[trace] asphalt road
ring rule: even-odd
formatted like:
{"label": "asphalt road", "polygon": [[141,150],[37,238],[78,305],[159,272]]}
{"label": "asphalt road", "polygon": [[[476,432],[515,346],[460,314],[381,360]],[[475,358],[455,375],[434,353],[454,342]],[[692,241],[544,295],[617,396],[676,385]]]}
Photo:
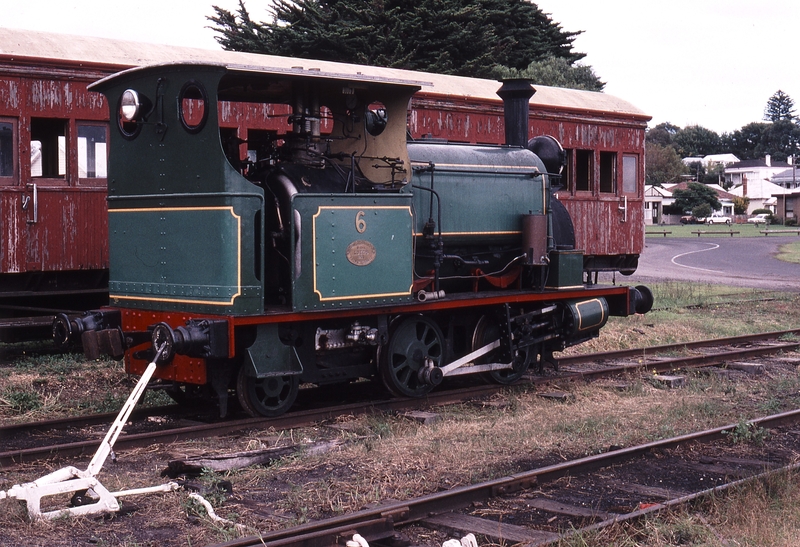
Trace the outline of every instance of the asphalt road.
{"label": "asphalt road", "polygon": [[800,290],[800,265],[781,261],[775,258],[780,246],[792,242],[800,242],[800,237],[792,236],[770,237],[756,238],[707,237],[703,238],[664,238],[646,237],[646,247],[640,258],[636,273],[628,277],[617,276],[617,283],[628,284],[668,279],[770,289]]}

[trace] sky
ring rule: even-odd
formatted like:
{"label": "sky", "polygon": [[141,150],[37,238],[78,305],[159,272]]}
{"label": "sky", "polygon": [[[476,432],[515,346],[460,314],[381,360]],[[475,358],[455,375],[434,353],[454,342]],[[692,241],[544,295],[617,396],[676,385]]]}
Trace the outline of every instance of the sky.
{"label": "sky", "polygon": [[[797,27],[800,22],[800,3],[796,0],[602,0],[538,0],[536,4],[566,31],[583,31],[574,41],[574,50],[587,54],[584,60],[606,84],[605,92],[627,101],[653,117],[650,127],[666,121],[678,126],[699,125],[720,133],[733,131],[749,123],[762,121],[767,100],[779,89],[793,98],[800,114],[800,70],[791,66],[797,50]],[[134,0],[0,0],[0,27],[20,28],[49,32],[60,32],[219,50],[206,17],[214,14],[212,4],[235,12],[239,0]],[[270,0],[244,0],[253,21],[268,21]]]}

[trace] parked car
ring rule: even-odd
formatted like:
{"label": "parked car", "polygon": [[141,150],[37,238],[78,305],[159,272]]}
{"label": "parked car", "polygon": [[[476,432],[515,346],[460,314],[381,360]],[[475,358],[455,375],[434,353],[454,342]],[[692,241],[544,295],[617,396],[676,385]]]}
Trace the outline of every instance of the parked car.
{"label": "parked car", "polygon": [[732,221],[731,217],[726,216],[719,212],[713,212],[711,216],[702,219],[698,219],[701,223],[708,224],[724,224],[731,225]]}
{"label": "parked car", "polygon": [[696,224],[700,223],[699,221],[694,215],[688,214],[689,215],[685,215],[680,218],[680,223],[683,224]]}
{"label": "parked car", "polygon": [[771,220],[771,214],[767,213],[761,213],[752,217],[747,220],[748,223],[752,223],[756,225],[763,224],[768,224]]}

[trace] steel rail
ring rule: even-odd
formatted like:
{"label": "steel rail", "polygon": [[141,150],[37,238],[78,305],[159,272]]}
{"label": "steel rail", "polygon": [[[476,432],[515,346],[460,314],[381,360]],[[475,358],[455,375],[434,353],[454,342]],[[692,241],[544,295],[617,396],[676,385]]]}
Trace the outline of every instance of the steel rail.
{"label": "steel rail", "polygon": [[713,346],[731,345],[779,338],[783,336],[800,335],[800,329],[785,330],[705,340],[677,343],[648,347],[619,350],[586,354],[578,354],[572,356],[557,358],[558,365],[565,365],[585,363],[590,361],[607,360],[644,356],[651,356],[661,353],[685,349],[694,349]]}
{"label": "steel rail", "polygon": [[[124,435],[120,436],[116,445],[118,449],[148,446],[156,442],[167,443],[220,435],[248,429],[271,428],[281,429],[301,427],[322,421],[349,415],[359,415],[379,411],[404,411],[454,403],[495,394],[506,386],[485,385],[430,393],[423,399],[401,398],[363,403],[356,403],[326,408],[291,412],[275,418],[254,418],[177,428],[163,431]],[[555,381],[579,381],[626,374],[644,370],[651,372],[664,372],[682,368],[695,368],[721,364],[732,360],[766,355],[800,347],[800,342],[788,342],[774,345],[736,350],[714,354],[667,359],[659,361],[607,367],[599,370],[570,372],[556,376],[531,377],[528,381],[533,384],[541,384]],[[35,461],[57,454],[61,456],[77,456],[94,452],[101,441],[95,439],[27,449],[16,449],[0,452],[0,468],[19,463]]]}
{"label": "steel rail", "polygon": [[[343,416],[364,414],[377,411],[400,411],[460,402],[466,399],[490,395],[497,392],[498,387],[492,385],[430,393],[425,399],[397,398],[384,401],[374,401],[366,403],[355,403],[333,407],[292,412],[273,418],[259,417],[182,427],[161,431],[122,435],[116,441],[116,449],[147,446],[157,443],[169,443],[185,440],[221,435],[249,429],[261,429],[270,428],[283,429],[300,427]],[[0,468],[19,463],[34,461],[57,454],[61,456],[77,456],[94,452],[100,443],[99,439],[24,449],[17,449],[0,452]]]}
{"label": "steel rail", "polygon": [[[660,353],[679,350],[754,342],[779,338],[787,335],[800,334],[800,328],[790,330],[778,331],[714,339],[670,344],[648,347],[583,354],[560,358],[556,361],[559,366],[581,364],[589,362],[615,360],[633,357],[653,357]],[[111,412],[82,417],[59,418],[40,422],[13,424],[0,426],[0,437],[27,429],[41,431],[74,427],[81,427],[106,423],[112,420],[116,413]],[[133,416],[148,416],[171,412],[176,406],[170,405],[159,407],[150,407],[134,411]],[[577,374],[581,377],[595,377],[602,374],[607,369],[602,369],[585,373],[566,373],[559,377],[569,379]],[[535,383],[552,381],[553,377],[532,377],[528,380]],[[673,368],[678,368],[675,360],[660,359],[659,363],[673,363]],[[436,399],[439,395],[435,393],[428,396]],[[610,366],[608,370],[616,371],[620,369]],[[436,400],[430,404],[439,404]],[[478,392],[475,397],[482,396]]]}
{"label": "steel rail", "polygon": [[[740,424],[732,424],[707,430],[612,451],[571,461],[543,467],[485,482],[435,493],[408,500],[391,502],[380,506],[290,528],[263,533],[218,544],[213,547],[248,547],[257,545],[309,547],[313,545],[335,545],[343,532],[360,532],[368,541],[390,537],[391,533],[383,532],[377,535],[370,531],[361,532],[361,523],[389,522],[396,526],[408,525],[432,516],[466,507],[473,503],[552,481],[564,476],[599,469],[637,457],[652,451],[673,448],[681,445],[714,441],[735,430]],[[754,427],[773,427],[800,422],[800,409],[749,421]]]}
{"label": "steel rail", "polygon": [[[26,431],[46,431],[85,427],[110,423],[117,416],[118,412],[101,413],[89,415],[60,418],[31,423],[19,423],[0,426],[0,438],[4,438],[10,435],[14,435]],[[173,413],[179,409],[178,405],[169,405],[156,407],[145,407],[135,410],[130,417],[139,418]]]}

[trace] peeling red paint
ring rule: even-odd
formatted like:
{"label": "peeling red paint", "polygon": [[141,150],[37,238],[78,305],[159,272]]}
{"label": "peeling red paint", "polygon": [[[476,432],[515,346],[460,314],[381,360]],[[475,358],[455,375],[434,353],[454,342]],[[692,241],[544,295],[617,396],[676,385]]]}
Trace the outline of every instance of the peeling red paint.
{"label": "peeling red paint", "polygon": [[[47,66],[19,65],[0,54],[0,121],[12,121],[16,131],[16,169],[13,177],[0,179],[0,273],[108,268],[105,179],[79,179],[77,165],[77,121],[108,122],[107,106],[102,95],[86,91],[86,86],[100,76],[128,67],[92,67],[66,62],[54,72]],[[594,158],[592,176],[594,183],[589,192],[578,192],[571,188],[560,190],[559,197],[573,216],[578,246],[588,254],[606,255],[639,254],[644,248],[643,210],[645,117],[584,110],[538,106],[531,103],[530,136],[553,135],[569,150],[591,150]],[[408,118],[410,133],[414,139],[429,136],[457,142],[499,144],[504,141],[503,107],[500,101],[485,101],[421,92],[413,99]],[[30,163],[31,118],[53,118],[68,120],[67,142],[67,173],[61,178],[33,178]],[[218,111],[220,127],[236,129],[238,137],[246,139],[248,130],[267,130],[282,136],[290,129],[288,107],[221,102]],[[613,192],[599,192],[600,152],[616,154],[616,180]],[[622,158],[625,154],[637,157],[637,178],[635,192],[622,193]],[[34,182],[38,193],[38,218],[33,223],[32,203]],[[330,129],[323,109],[322,133]],[[623,206],[627,203],[627,219],[619,207]]]}

